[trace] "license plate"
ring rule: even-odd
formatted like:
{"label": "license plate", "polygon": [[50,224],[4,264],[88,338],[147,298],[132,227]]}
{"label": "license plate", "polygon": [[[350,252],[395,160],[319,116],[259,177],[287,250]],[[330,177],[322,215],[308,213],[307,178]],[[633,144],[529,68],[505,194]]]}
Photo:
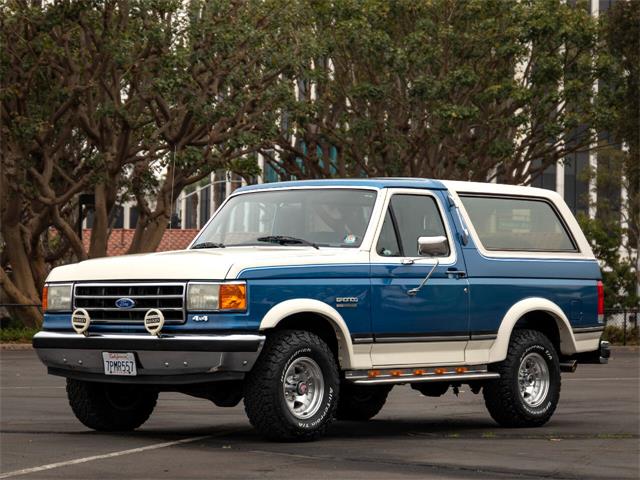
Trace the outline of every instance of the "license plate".
{"label": "license plate", "polygon": [[102,352],[104,364],[104,369],[105,375],[132,376],[137,376],[135,357],[133,353]]}

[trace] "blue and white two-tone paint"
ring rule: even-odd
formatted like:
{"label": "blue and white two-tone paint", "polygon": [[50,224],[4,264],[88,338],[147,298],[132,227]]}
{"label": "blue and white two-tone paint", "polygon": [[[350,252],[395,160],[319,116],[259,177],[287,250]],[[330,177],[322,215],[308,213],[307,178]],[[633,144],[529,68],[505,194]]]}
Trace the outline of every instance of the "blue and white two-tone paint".
{"label": "blue and white two-tone paint", "polygon": [[[482,390],[490,413],[501,425],[538,426],[550,419],[559,398],[560,371],[573,371],[578,360],[605,364],[609,351],[602,340],[604,303],[600,269],[589,244],[563,199],[553,191],[520,186],[407,178],[300,181],[255,185],[236,190],[221,206],[186,250],[96,259],[55,268],[46,281],[49,308],[44,315],[43,331],[34,336],[34,346],[50,373],[68,377],[70,382],[143,384],[210,398],[218,405],[231,406],[244,396],[250,420],[264,435],[285,440],[322,432],[334,414],[341,418],[372,417],[382,406],[390,385],[408,383],[430,397],[467,382],[476,393]],[[359,403],[358,388],[375,389],[376,409]],[[264,421],[262,402],[280,398],[270,409],[284,412]],[[143,319],[151,311],[161,326],[149,336]],[[71,324],[72,315],[81,315],[88,326],[78,335]],[[514,392],[517,408],[505,402],[497,383]],[[206,386],[224,380],[224,393]],[[100,424],[78,417],[91,428],[107,428]],[[341,407],[336,406],[336,389],[340,389]],[[70,398],[85,406],[87,398]],[[265,384],[270,377],[279,385]]]}
{"label": "blue and white two-tone paint", "polygon": [[[518,321],[534,312],[557,326],[559,351],[566,355],[598,349],[601,327],[598,318],[598,283],[602,275],[590,246],[560,195],[548,190],[508,185],[416,179],[345,180],[303,181],[256,185],[238,189],[220,208],[187,250],[91,260],[54,269],[47,284],[76,282],[172,282],[245,280],[249,305],[244,312],[186,312],[183,321],[166,325],[165,332],[216,333],[266,332],[292,316],[308,314],[308,321],[327,321],[335,331],[341,350],[340,363],[344,369],[363,369],[375,367],[499,362],[505,358],[511,332]],[[298,191],[302,197],[313,193],[330,197],[345,191],[369,192],[371,201],[368,221],[356,245],[347,243],[314,246],[295,244],[227,242],[225,248],[193,249],[215,234],[216,220],[240,198],[250,199],[257,194]],[[531,200],[549,205],[572,241],[571,248],[557,250],[541,248],[500,250],[485,247],[463,202],[466,195]],[[405,293],[422,281],[436,259],[385,255],[377,250],[388,210],[394,198],[422,195],[435,205],[450,245],[449,254],[442,258],[426,286],[413,298]],[[144,331],[140,322],[110,322],[107,317],[91,324],[95,332]],[[70,312],[46,312],[44,330],[70,330]],[[116,307],[130,310],[129,298],[122,298]],[[226,232],[229,239],[247,232]],[[344,240],[351,241],[350,232],[345,231]],[[525,217],[523,236],[528,234]]]}

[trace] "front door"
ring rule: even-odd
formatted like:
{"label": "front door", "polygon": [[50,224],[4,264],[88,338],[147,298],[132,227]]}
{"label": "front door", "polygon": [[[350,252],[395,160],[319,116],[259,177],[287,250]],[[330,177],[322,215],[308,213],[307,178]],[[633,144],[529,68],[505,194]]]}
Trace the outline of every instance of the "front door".
{"label": "front door", "polygon": [[[374,335],[374,343],[371,349],[373,366],[455,364],[464,362],[464,351],[468,340],[469,316],[468,283],[466,279],[464,260],[450,224],[448,212],[443,208],[444,203],[438,192],[423,190],[393,190],[388,197],[385,218],[371,252],[372,302],[372,328]],[[419,285],[436,263],[436,258],[418,257],[417,237],[445,235],[449,242],[449,255],[438,258],[439,262],[427,283],[413,296],[408,292]]]}

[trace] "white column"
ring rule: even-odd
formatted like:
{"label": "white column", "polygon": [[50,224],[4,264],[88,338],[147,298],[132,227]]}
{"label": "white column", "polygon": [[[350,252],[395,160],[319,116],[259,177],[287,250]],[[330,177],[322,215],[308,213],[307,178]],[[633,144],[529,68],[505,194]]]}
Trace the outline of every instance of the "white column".
{"label": "white column", "polygon": [[209,206],[210,216],[211,214],[212,216],[215,211],[215,191],[214,193],[215,185],[215,174],[212,172],[209,177],[210,182],[209,195],[208,202],[209,200]]}
{"label": "white column", "polygon": [[200,207],[200,203],[202,200],[202,191],[203,190],[199,189],[193,194],[195,195],[197,199],[196,210],[196,228],[200,229],[200,214],[201,210]]}
{"label": "white column", "polygon": [[127,203],[123,205],[123,228],[127,229],[130,228],[130,210],[132,206],[131,204],[127,202]]}
{"label": "white column", "polygon": [[264,157],[263,155],[259,153],[258,156],[258,166],[260,170],[260,174],[257,177],[257,183],[260,184],[264,183],[265,161]]}
{"label": "white column", "polygon": [[565,166],[563,162],[559,161],[556,165],[556,191],[564,200],[565,183],[564,185],[565,173]]}
{"label": "white column", "polygon": [[225,174],[225,180],[226,184],[225,193],[225,198],[229,196],[232,189],[231,175],[231,171],[226,171]]}
{"label": "white column", "polygon": [[[621,188],[620,193],[620,218],[622,233],[620,253],[624,258],[627,254],[627,249],[622,247],[628,245],[628,237],[625,232],[628,227],[629,212],[628,209],[628,192],[626,186],[626,175],[625,175],[624,166],[621,171],[622,175],[620,181]],[[623,152],[628,153],[628,145],[625,141],[621,148]]]}
{"label": "white column", "polygon": [[[597,211],[596,205],[597,199],[597,154],[595,150],[597,146],[597,132],[592,132],[595,136],[595,140],[591,145],[589,153],[589,165],[590,169],[589,184],[589,218],[595,218]],[[591,15],[596,19],[599,15],[599,0],[591,0]],[[594,98],[598,91],[598,84],[596,79],[592,87]]]}
{"label": "white column", "polygon": [[488,175],[488,179],[490,179],[490,183],[497,183],[497,167],[493,166],[489,171]]}
{"label": "white column", "polygon": [[183,191],[181,194],[180,203],[180,211],[179,215],[181,220],[181,229],[185,229],[186,227],[186,222],[187,202],[187,198]]}

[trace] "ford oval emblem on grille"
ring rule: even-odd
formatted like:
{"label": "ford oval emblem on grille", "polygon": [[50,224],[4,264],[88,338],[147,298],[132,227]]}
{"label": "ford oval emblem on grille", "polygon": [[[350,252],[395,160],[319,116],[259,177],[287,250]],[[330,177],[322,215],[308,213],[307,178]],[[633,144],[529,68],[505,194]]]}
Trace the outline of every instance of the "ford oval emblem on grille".
{"label": "ford oval emblem on grille", "polygon": [[133,299],[129,298],[120,298],[115,301],[115,303],[116,307],[120,309],[129,309],[134,307],[136,303]]}

